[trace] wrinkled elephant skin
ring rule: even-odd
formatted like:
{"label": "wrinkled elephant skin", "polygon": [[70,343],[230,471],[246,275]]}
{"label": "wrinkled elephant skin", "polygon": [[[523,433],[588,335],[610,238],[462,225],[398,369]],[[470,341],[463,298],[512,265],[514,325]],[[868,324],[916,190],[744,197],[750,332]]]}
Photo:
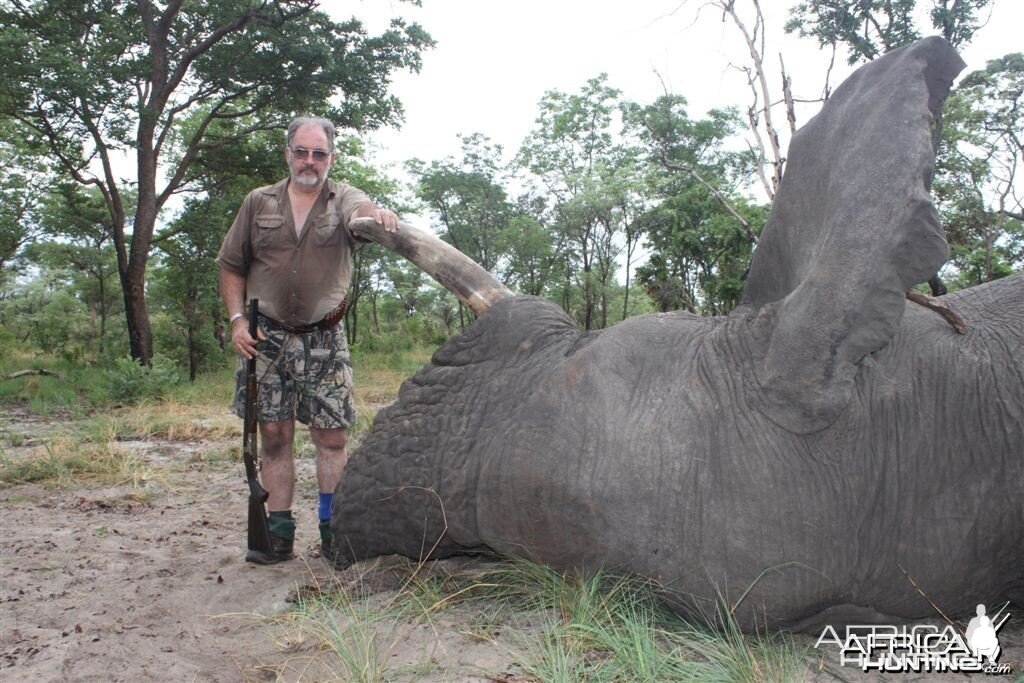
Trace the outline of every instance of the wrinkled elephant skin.
{"label": "wrinkled elephant skin", "polygon": [[[1024,274],[943,297],[967,321],[967,334],[959,335],[939,316],[902,298],[906,289],[937,271],[947,253],[927,191],[931,162],[928,124],[962,63],[943,40],[927,39],[868,64],[852,76],[794,140],[786,176],[756,253],[743,305],[726,318],[673,313],[632,318],[601,332],[584,334],[557,306],[534,297],[505,297],[436,352],[430,363],[403,385],[396,403],[381,411],[350,463],[335,498],[333,529],[352,561],[394,552],[420,558],[490,550],[586,571],[607,567],[651,577],[666,586],[671,604],[681,610],[712,608],[719,595],[732,604],[746,592],[736,614],[742,626],[805,627],[815,623],[922,617],[935,612],[913,582],[948,613],[970,614],[976,604],[1024,598]],[[873,138],[886,125],[893,143],[880,150]],[[842,177],[822,179],[822,158]]]}

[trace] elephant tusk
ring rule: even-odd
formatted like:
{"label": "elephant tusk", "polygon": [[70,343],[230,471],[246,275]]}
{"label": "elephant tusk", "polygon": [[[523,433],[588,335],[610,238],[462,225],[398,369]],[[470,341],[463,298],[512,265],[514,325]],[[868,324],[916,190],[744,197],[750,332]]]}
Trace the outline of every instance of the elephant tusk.
{"label": "elephant tusk", "polygon": [[398,231],[390,232],[371,218],[357,218],[351,221],[351,229],[354,235],[380,244],[404,257],[429,275],[451,292],[478,317],[483,315],[495,304],[504,299],[513,297],[514,293],[496,279],[485,269],[454,247],[444,242],[432,232],[407,223],[401,223]]}

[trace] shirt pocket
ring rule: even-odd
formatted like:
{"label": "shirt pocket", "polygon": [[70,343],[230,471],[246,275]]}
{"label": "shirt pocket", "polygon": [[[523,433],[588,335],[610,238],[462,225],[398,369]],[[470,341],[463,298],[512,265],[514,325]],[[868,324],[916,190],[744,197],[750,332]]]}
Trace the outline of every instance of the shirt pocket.
{"label": "shirt pocket", "polygon": [[340,216],[336,213],[326,213],[317,222],[315,230],[315,244],[318,246],[340,246],[342,233]]}
{"label": "shirt pocket", "polygon": [[284,216],[277,214],[260,214],[255,217],[255,221],[257,228],[257,233],[255,242],[255,246],[259,248],[268,246],[280,239],[284,222]]}

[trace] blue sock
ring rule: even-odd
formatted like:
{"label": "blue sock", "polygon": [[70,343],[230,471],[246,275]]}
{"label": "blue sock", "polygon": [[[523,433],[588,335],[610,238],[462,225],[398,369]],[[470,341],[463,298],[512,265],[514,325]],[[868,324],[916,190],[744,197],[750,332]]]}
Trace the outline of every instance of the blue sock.
{"label": "blue sock", "polygon": [[319,499],[318,516],[320,521],[327,521],[331,519],[331,510],[333,498],[333,493],[321,493],[319,495]]}

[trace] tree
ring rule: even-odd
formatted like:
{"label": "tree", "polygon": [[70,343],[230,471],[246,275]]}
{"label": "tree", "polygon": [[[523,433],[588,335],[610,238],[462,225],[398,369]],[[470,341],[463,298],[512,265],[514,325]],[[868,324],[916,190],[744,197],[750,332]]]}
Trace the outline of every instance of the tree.
{"label": "tree", "polygon": [[[221,321],[223,315],[218,290],[218,272],[214,260],[231,219],[232,210],[236,210],[240,202],[230,201],[236,197],[229,195],[190,200],[171,225],[171,233],[156,242],[159,250],[151,284],[151,298],[169,319],[175,336],[184,343],[189,381],[194,381],[215,342],[223,348],[225,335]],[[168,349],[161,352],[170,355]]]}
{"label": "tree", "polygon": [[[638,220],[645,208],[645,201],[642,195],[645,167],[640,158],[640,149],[620,143],[609,156],[598,161],[589,175],[584,180],[578,193],[564,205],[561,217],[568,226],[585,226],[575,234],[580,241],[582,254],[589,252],[589,262],[584,260],[584,302],[590,306],[589,292],[593,298],[596,316],[593,326],[603,328],[608,325],[612,297],[616,294],[615,277],[620,257],[625,254],[626,276],[621,320],[625,318],[629,309],[629,297],[630,271],[638,242],[643,232],[643,224]],[[589,247],[582,240],[585,236],[589,241]]]}
{"label": "tree", "polygon": [[[109,213],[133,358],[146,363],[152,355],[152,334],[145,296],[145,274],[159,214],[174,194],[190,189],[191,169],[198,156],[227,149],[255,131],[281,128],[294,111],[323,113],[340,125],[363,130],[398,121],[401,111],[398,101],[387,93],[391,73],[397,69],[419,69],[421,51],[432,43],[418,25],[393,20],[390,30],[371,38],[356,18],[339,24],[317,10],[315,0],[209,0],[202,2],[135,0],[10,0],[0,5],[0,54],[5,66],[0,81],[0,112],[23,123],[29,131],[29,142],[44,144],[65,175],[78,183],[99,188]],[[131,185],[138,194],[134,215],[130,217],[123,193]],[[244,120],[247,126],[220,126],[221,135],[208,135],[219,123]],[[130,156],[133,179],[121,178]],[[192,125],[177,125],[186,118]]]}
{"label": "tree", "polygon": [[[712,0],[709,4],[721,10],[724,17],[728,16],[742,36],[746,45],[750,61],[749,65],[735,66],[745,74],[751,93],[751,102],[746,111],[748,128],[754,143],[747,142],[757,159],[756,170],[767,197],[773,201],[782,179],[785,162],[779,131],[774,119],[773,110],[775,105],[768,83],[764,61],[766,53],[764,19],[759,0],[751,0],[753,20],[744,20],[736,6],[736,0]],[[795,132],[796,122],[795,105],[791,90],[791,81],[785,70],[781,53],[779,54],[784,104],[790,133]],[[767,166],[772,170],[770,176],[764,172]]]}
{"label": "tree", "polygon": [[[681,310],[711,315],[725,314],[737,305],[742,294],[743,282],[752,254],[753,246],[738,221],[699,184],[683,175],[677,175],[670,181],[675,186],[668,197],[644,217],[647,228],[647,246],[652,252],[648,262],[637,269],[637,277],[661,311]],[[749,204],[740,198],[734,198],[734,205],[752,221],[762,224],[767,217],[767,208]]]}
{"label": "tree", "polygon": [[[858,2],[839,0],[808,0],[793,7],[784,30],[806,37],[815,37],[821,47],[830,46],[834,52],[839,45],[848,49],[848,63],[852,65],[869,61],[887,52],[920,39],[921,31],[914,25],[918,0],[866,0]],[[931,0],[928,16],[932,26],[955,47],[970,42],[980,25],[978,16],[994,0]],[[943,117],[940,111],[933,128],[933,143],[938,151],[942,138]]]}
{"label": "tree", "polygon": [[551,233],[542,223],[539,218],[525,211],[521,211],[510,220],[506,232],[508,248],[508,267],[506,271],[506,283],[522,293],[541,297],[550,281],[552,272],[558,260],[553,245]]}
{"label": "tree", "polygon": [[729,152],[723,146],[741,125],[734,110],[712,110],[705,119],[689,119],[684,98],[667,94],[646,107],[632,103],[625,107],[625,122],[648,150],[652,170],[647,180],[651,206],[640,218],[652,256],[636,273],[661,311],[681,309],[712,314],[726,313],[737,304],[752,251],[768,210],[752,204],[739,193],[748,184],[758,162],[753,152]]}
{"label": "tree", "polygon": [[919,38],[920,34],[914,25],[913,12],[917,0],[868,0],[860,2],[849,2],[845,0],[809,0],[798,4],[790,10],[791,17],[785,27],[787,32],[795,32],[804,37],[815,37],[820,47],[834,47],[838,44],[845,44],[849,50],[848,60],[851,65],[863,60],[868,61],[895,47],[909,43]]}
{"label": "tree", "polygon": [[[860,0],[854,3],[847,0],[806,0],[793,7],[785,27],[787,32],[815,38],[821,47],[845,46],[848,51],[848,62],[852,65],[862,61],[869,61],[891,50],[921,38],[921,30],[915,25],[918,0]],[[954,46],[969,43],[980,26],[979,16],[994,0],[931,0],[928,15],[932,26]]]}
{"label": "tree", "polygon": [[82,299],[80,288],[84,281],[74,269],[65,266],[51,267],[47,264],[60,260],[42,244],[29,245],[29,251],[37,251],[30,256],[36,260],[31,279],[17,281],[8,290],[0,308],[0,327],[5,345],[10,341],[31,342],[37,352],[57,355],[69,361],[87,360],[87,346],[91,342],[90,335],[95,328],[94,321]]}
{"label": "tree", "polygon": [[518,164],[535,175],[548,195],[556,229],[561,233],[565,284],[561,304],[569,312],[569,284],[576,283],[583,292],[583,309],[579,317],[584,329],[589,330],[595,327],[600,288],[609,282],[612,270],[599,267],[600,250],[613,243],[613,236],[607,232],[619,226],[600,220],[600,211],[593,200],[600,195],[601,177],[608,177],[624,158],[623,150],[614,143],[612,127],[620,92],[606,84],[606,74],[589,80],[579,94],[571,95],[551,90],[542,98],[535,128],[519,150]]}
{"label": "tree", "polygon": [[437,218],[443,230],[442,237],[458,249],[472,258],[488,271],[495,273],[502,258],[503,234],[512,210],[503,185],[504,180],[501,168],[502,146],[492,144],[486,136],[477,133],[460,137],[463,159],[457,160],[450,157],[441,161],[434,161],[428,166],[416,159],[406,164],[417,182],[415,192]]}
{"label": "tree", "polygon": [[[385,280],[378,271],[385,265],[403,263],[402,259],[375,243],[362,245],[353,255],[353,271],[348,296],[348,311],[344,317],[349,342],[354,344],[358,342],[360,318],[365,308],[364,303],[369,304],[375,332],[379,330],[377,318],[377,289]],[[331,174],[333,178],[359,188],[368,194],[378,205],[389,207],[401,214],[407,212],[410,207],[400,198],[398,184],[368,162],[368,151],[362,141],[352,135],[339,140],[337,160]]]}
{"label": "tree", "polygon": [[[415,195],[428,207],[439,223],[442,238],[467,255],[504,282],[509,282],[499,270],[509,243],[506,234],[513,209],[503,186],[505,180],[501,164],[502,147],[491,143],[487,137],[478,133],[460,137],[462,152],[461,161],[450,157],[440,161],[432,161],[428,166],[418,159],[407,162],[407,168],[416,179]],[[458,306],[460,325],[465,326],[465,311],[460,301]]]}
{"label": "tree", "polygon": [[939,158],[933,190],[952,248],[951,260],[958,272],[960,287],[977,284],[1010,274],[1024,265],[1024,193],[1021,189],[1019,171],[1024,159],[1024,54],[1016,53],[988,62],[985,68],[967,75],[947,101],[942,151]]}
{"label": "tree", "polygon": [[[201,191],[186,199],[180,212],[154,236],[155,262],[148,289],[148,297],[155,310],[161,312],[163,325],[156,336],[163,347],[159,351],[188,366],[190,382],[194,380],[215,347],[223,348],[226,334],[217,283],[218,268],[214,260],[224,236],[246,194],[257,187],[277,182],[282,174],[282,136],[276,131],[258,131],[229,146],[212,145],[198,153],[189,171],[191,187]],[[206,134],[208,140],[238,137],[234,129],[251,127],[251,119],[214,122]],[[197,125],[201,115],[197,114],[180,121],[180,127],[186,131]]]}
{"label": "tree", "polygon": [[89,311],[95,324],[92,339],[97,356],[102,358],[109,349],[108,332],[110,319],[122,312],[116,285],[116,257],[110,238],[109,219],[98,191],[69,183],[61,183],[43,196],[43,208],[39,216],[45,232],[51,239],[37,241],[26,250],[31,261],[55,271],[63,270],[69,273],[70,290]]}
{"label": "tree", "polygon": [[17,270],[17,262],[22,249],[45,233],[40,217],[46,190],[52,181],[35,150],[28,149],[21,131],[10,121],[0,121],[0,286],[5,286],[10,275]]}

